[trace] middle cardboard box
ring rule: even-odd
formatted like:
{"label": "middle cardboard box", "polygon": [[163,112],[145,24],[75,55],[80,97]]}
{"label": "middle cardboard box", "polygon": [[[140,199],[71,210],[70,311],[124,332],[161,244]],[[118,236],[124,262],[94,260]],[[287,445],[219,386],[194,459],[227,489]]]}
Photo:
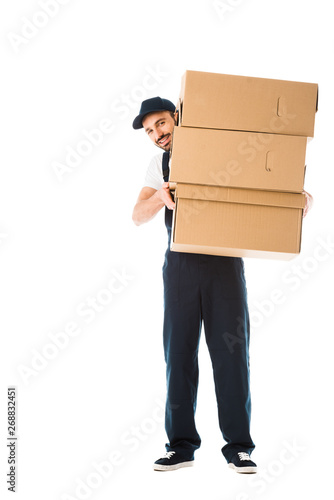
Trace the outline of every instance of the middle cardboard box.
{"label": "middle cardboard box", "polygon": [[305,171],[305,159],[307,143],[307,137],[262,133],[246,132],[175,126],[173,134],[173,141],[169,181],[175,183],[198,184],[212,186],[226,186],[238,188],[270,190],[299,193],[303,191]]}

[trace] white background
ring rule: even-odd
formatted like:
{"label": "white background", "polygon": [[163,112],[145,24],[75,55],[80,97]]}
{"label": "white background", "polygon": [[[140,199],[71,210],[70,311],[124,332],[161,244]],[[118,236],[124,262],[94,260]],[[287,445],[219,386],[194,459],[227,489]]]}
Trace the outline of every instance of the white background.
{"label": "white background", "polygon": [[[333,445],[332,376],[332,282],[334,257],[332,213],[333,173],[333,31],[330,0],[239,0],[220,2],[229,8],[218,12],[214,0],[158,1],[65,0],[46,15],[42,0],[16,1],[1,4],[1,77],[0,294],[1,316],[0,469],[1,496],[7,495],[7,386],[17,387],[17,499],[51,500],[124,498],[203,498],[241,500],[318,497],[321,491],[333,491],[330,468]],[[186,69],[319,83],[320,94],[314,139],[308,144],[305,188],[313,194],[316,203],[304,222],[301,254],[291,262],[245,259],[250,311],[253,319],[251,340],[252,436],[257,446],[253,456],[260,469],[258,476],[241,476],[228,469],[220,450],[224,444],[219,430],[211,369],[203,335],[201,346],[197,425],[203,441],[194,468],[163,474],[152,471],[152,463],[164,453],[165,437],[163,419],[165,380],[161,335],[162,311],[162,265],[166,242],[162,211],[149,224],[136,228],[130,217],[150,159],[158,151],[142,131],[134,131],[131,126],[142,99],[158,95],[177,101],[182,75]],[[77,148],[85,133],[99,127],[102,122],[110,127],[71,170],[57,177],[54,162],[64,163],[70,147]],[[99,311],[82,316],[93,297],[100,297]],[[279,289],[280,304],[271,302]],[[108,283],[115,287],[106,295]],[[76,335],[69,335],[70,323]]]}

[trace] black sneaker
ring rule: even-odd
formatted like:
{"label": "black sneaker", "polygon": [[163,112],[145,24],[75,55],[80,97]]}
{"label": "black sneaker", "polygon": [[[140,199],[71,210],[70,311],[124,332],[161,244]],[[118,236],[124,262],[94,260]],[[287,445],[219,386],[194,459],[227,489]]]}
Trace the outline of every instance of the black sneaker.
{"label": "black sneaker", "polygon": [[256,464],[252,461],[251,462],[250,457],[248,453],[243,452],[239,452],[231,458],[231,460],[228,465],[228,466],[236,471],[236,472],[241,473],[248,473],[248,474],[257,472],[257,468]]}
{"label": "black sneaker", "polygon": [[190,460],[187,460],[183,458],[177,453],[175,451],[167,452],[165,456],[157,460],[154,464],[153,468],[157,471],[167,471],[176,470],[180,468],[193,466],[194,462],[194,459]]}

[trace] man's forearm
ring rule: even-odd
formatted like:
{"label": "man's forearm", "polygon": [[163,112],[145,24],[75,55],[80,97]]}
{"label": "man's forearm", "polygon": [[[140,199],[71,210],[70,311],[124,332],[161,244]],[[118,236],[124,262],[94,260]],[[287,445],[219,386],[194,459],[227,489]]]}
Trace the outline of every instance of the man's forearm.
{"label": "man's forearm", "polygon": [[132,218],[134,222],[138,226],[151,220],[157,213],[159,211],[165,206],[165,203],[162,201],[158,191],[152,195],[149,199],[145,200],[138,201],[135,206],[133,212]]}

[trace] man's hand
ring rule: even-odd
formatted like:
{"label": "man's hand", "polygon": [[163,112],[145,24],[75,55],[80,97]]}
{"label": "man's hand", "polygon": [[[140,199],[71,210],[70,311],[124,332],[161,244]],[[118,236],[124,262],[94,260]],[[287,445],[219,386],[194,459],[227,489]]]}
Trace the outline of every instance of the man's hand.
{"label": "man's hand", "polygon": [[305,206],[303,212],[303,218],[304,218],[312,207],[313,203],[313,199],[312,195],[305,191],[303,191],[303,195],[304,194],[306,198],[305,202]]}
{"label": "man's hand", "polygon": [[169,189],[169,183],[165,182],[160,190],[156,190],[149,187],[144,187],[141,191],[139,195],[138,199],[133,211],[132,219],[136,225],[140,225],[149,221],[155,216],[157,212],[165,206],[171,210],[175,208],[175,204],[172,199]]}
{"label": "man's hand", "polygon": [[168,209],[173,210],[175,207],[175,203],[172,198],[170,192],[169,188],[169,184],[168,182],[164,182],[162,188],[158,191],[161,201],[166,205]]}

